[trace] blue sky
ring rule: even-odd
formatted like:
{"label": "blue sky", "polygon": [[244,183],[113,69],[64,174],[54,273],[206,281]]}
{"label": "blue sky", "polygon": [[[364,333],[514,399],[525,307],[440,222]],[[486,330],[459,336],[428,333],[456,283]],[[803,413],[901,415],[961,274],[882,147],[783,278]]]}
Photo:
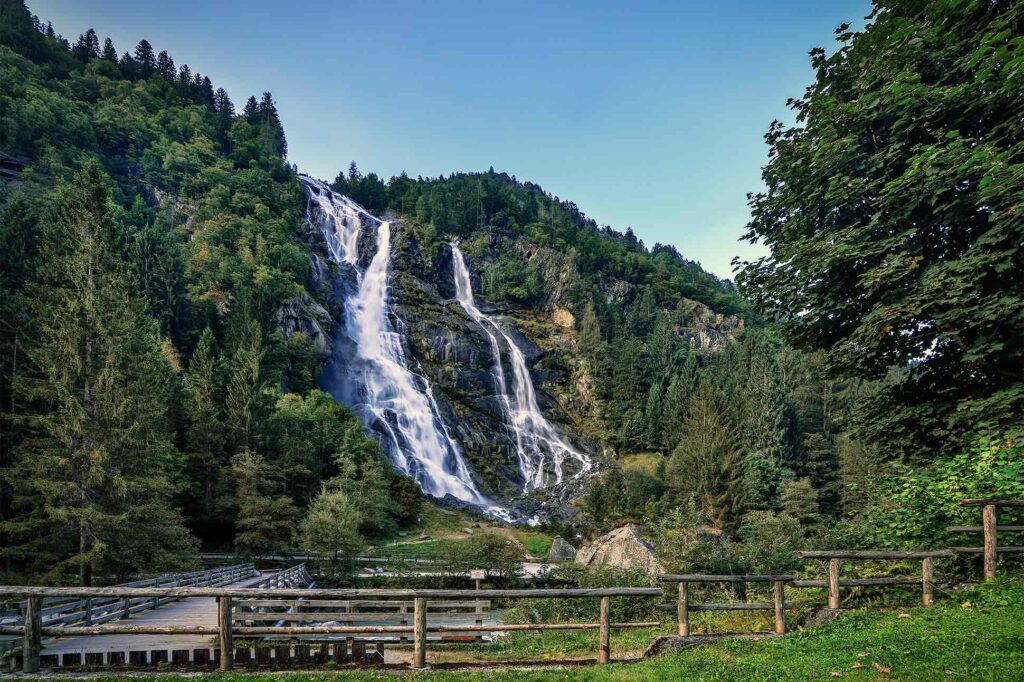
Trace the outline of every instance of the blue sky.
{"label": "blue sky", "polygon": [[745,193],[761,189],[760,169],[768,157],[762,136],[773,119],[789,120],[785,99],[800,95],[813,76],[805,53],[815,45],[832,49],[834,28],[845,20],[859,28],[870,9],[870,0],[702,0],[667,2],[329,2],[146,0],[29,0],[29,8],[71,40],[88,27],[113,39],[119,51],[131,50],[141,37],[226,88],[239,107],[250,94],[272,91],[288,134],[289,158],[303,171],[329,180],[354,158],[362,169],[388,177],[404,170],[414,176],[496,168],[535,182],[559,197],[573,201],[598,222],[623,230],[630,225],[647,244],[670,243],[720,276],[731,276],[731,258],[760,256],[761,248],[738,241],[748,217]]}

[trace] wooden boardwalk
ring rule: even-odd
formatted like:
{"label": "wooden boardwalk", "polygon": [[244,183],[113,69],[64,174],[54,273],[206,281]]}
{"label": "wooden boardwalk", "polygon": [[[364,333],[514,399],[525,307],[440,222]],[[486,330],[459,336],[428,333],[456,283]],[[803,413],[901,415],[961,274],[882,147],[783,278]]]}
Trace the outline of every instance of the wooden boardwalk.
{"label": "wooden boardwalk", "polygon": [[[45,656],[58,655],[61,660],[65,654],[81,653],[83,658],[86,653],[125,652],[125,661],[129,658],[127,651],[174,650],[208,648],[216,645],[216,637],[201,635],[128,635],[110,634],[103,635],[60,637],[44,637],[41,654]],[[197,626],[217,627],[217,603],[214,597],[193,597],[171,603],[154,610],[146,611],[124,622],[136,625],[148,625],[174,627]],[[266,574],[231,583],[230,587],[249,587],[268,578]]]}

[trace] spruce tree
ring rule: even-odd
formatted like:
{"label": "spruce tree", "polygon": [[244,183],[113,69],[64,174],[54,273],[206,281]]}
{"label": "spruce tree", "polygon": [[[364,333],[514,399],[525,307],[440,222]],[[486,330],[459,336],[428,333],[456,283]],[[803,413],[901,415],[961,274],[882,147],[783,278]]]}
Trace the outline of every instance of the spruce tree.
{"label": "spruce tree", "polygon": [[30,394],[41,408],[35,415],[35,434],[21,445],[17,465],[22,494],[36,501],[26,522],[51,544],[57,568],[76,566],[82,586],[91,584],[94,567],[103,567],[117,573],[143,539],[153,547],[147,558],[190,553],[193,546],[169,504],[170,487],[165,466],[178,456],[171,443],[168,407],[173,379],[154,328],[135,295],[116,245],[116,233],[104,179],[97,163],[89,160],[73,181],[56,189],[42,245],[39,283],[31,288],[31,309],[38,335],[27,351],[34,374]]}
{"label": "spruce tree", "polygon": [[230,374],[225,404],[227,424],[231,440],[235,448],[254,448],[256,443],[258,419],[262,411],[264,379],[262,373],[262,365],[264,354],[261,331],[258,322],[251,320],[244,326],[244,333],[231,360]]}
{"label": "spruce tree", "polygon": [[708,381],[703,381],[696,392],[684,424],[680,442],[673,452],[668,466],[669,486],[680,496],[693,496],[702,512],[714,520],[725,530],[734,531],[742,513],[740,429],[733,419],[720,391]]}
{"label": "spruce tree", "polygon": [[139,66],[141,77],[147,77],[155,71],[156,67],[156,57],[152,46],[147,40],[143,39],[138,44],[135,49],[134,58]]}
{"label": "spruce tree", "polygon": [[193,517],[201,517],[205,521],[214,519],[216,512],[216,486],[220,469],[225,463],[224,455],[225,437],[221,406],[222,369],[217,356],[216,341],[211,330],[208,326],[202,334],[190,361],[187,372],[183,380],[183,409],[186,426],[185,442],[189,477],[191,482],[190,497]]}
{"label": "spruce tree", "polygon": [[87,62],[100,57],[100,46],[98,37],[94,29],[90,28],[85,33],[81,34],[72,49],[72,55],[81,61]]}
{"label": "spruce tree", "polygon": [[160,52],[156,60],[156,71],[169,82],[174,82],[177,73],[175,67],[174,61],[166,50]]}
{"label": "spruce tree", "polygon": [[117,53],[111,38],[107,37],[104,41],[102,52],[102,59],[116,64],[118,60]]}

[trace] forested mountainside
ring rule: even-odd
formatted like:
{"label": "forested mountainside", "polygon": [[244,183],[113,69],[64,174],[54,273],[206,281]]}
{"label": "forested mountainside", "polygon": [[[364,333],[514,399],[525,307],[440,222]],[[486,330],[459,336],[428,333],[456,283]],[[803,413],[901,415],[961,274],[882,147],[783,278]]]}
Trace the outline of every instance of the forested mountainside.
{"label": "forested mountainside", "polygon": [[[288,545],[303,511],[326,485],[351,492],[365,537],[383,537],[417,516],[417,486],[395,472],[349,410],[316,388],[326,355],[322,340],[303,332],[311,305],[332,305],[317,287],[312,258],[323,243],[306,222],[307,201],[295,170],[284,161],[287,140],[271,94],[250,98],[239,112],[226,92],[144,40],[123,53],[88,29],[73,44],[31,15],[20,1],[3,0],[0,31],[3,191],[2,468],[3,552],[9,568],[30,570],[60,555],[73,565],[121,575],[187,558],[197,539],[220,546],[234,542],[247,551],[265,552]],[[383,206],[365,194],[377,188],[371,177],[345,177],[365,189],[342,187],[375,209],[405,215],[397,241],[409,270],[427,263],[451,273],[450,239],[462,236],[475,276],[484,275],[480,298],[518,310],[525,329],[516,331],[529,355],[545,411],[593,453],[636,446],[654,365],[640,382],[625,385],[613,352],[647,363],[621,344],[640,344],[656,331],[681,347],[719,347],[738,329],[744,306],[736,291],[665,246],[648,250],[632,236],[597,227],[572,206],[506,176],[490,173],[427,182],[398,177],[385,188],[398,203]],[[499,495],[517,487],[488,456],[497,427],[460,426],[476,475]],[[396,274],[396,299],[429,371],[432,363],[418,329],[429,323]],[[445,301],[455,293],[447,273],[430,281]],[[536,342],[552,348],[561,339],[574,343],[547,354],[532,351]],[[102,276],[84,276],[74,267],[93,263]],[[577,327],[592,365],[576,350]],[[471,204],[468,193],[480,191],[486,204]]]}
{"label": "forested mountainside", "polygon": [[[1004,8],[974,9],[947,41],[945,21],[910,8],[881,8],[865,38],[841,32],[845,47],[827,60],[815,53],[819,83],[796,107],[813,125],[770,131],[769,194],[752,198],[751,238],[766,239],[777,254],[743,269],[744,294],[675,251],[596,224],[572,203],[495,170],[430,178],[364,176],[353,163],[329,184],[302,175],[286,162],[286,134],[271,93],[249,98],[239,112],[226,91],[144,40],[123,53],[88,29],[72,43],[30,14],[21,0],[0,0],[0,549],[6,573],[36,579],[107,581],[194,562],[199,544],[260,556],[297,549],[349,554],[417,523],[426,490],[517,521],[536,519],[567,535],[595,533],[627,520],[647,522],[671,566],[714,572],[721,563],[770,572],[763,549],[810,541],[876,546],[938,538],[956,495],[1020,494],[1019,377],[1020,295],[1009,277],[1021,251],[1009,172],[993,185],[981,175],[950,196],[927,184],[945,218],[897,202],[906,179],[946,177],[933,152],[962,144],[950,131],[898,165],[872,156],[871,164],[906,174],[881,192],[894,216],[914,215],[938,235],[970,205],[1000,207],[994,235],[973,216],[971,237],[958,241],[904,234],[887,222],[878,240],[850,225],[834,226],[850,243],[837,248],[835,235],[803,216],[848,214],[828,189],[831,175],[805,169],[822,139],[853,144],[829,124],[831,96],[874,113],[855,93],[887,88],[856,64],[874,64],[873,41],[892,41],[899,68],[921,67],[906,26],[917,24],[957,67],[949,79],[1002,78],[1004,72],[967,57],[975,33],[997,46],[1020,39]],[[970,281],[985,299],[967,336],[954,333],[957,300],[976,301]],[[997,100],[1019,90],[999,83],[982,89]],[[906,148],[898,120],[889,132],[895,153]],[[846,278],[851,264],[875,264],[856,281]],[[866,173],[855,152],[840,174]],[[1020,161],[993,141],[1009,169]],[[741,538],[746,543],[708,542],[707,537]],[[873,195],[848,200],[870,206]]]}

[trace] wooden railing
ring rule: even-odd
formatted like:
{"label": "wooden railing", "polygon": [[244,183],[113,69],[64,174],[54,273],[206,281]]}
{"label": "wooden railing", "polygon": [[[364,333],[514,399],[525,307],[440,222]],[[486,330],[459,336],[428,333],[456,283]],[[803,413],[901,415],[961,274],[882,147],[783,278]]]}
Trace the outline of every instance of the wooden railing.
{"label": "wooden railing", "polygon": [[[321,589],[209,588],[40,587],[0,586],[0,598],[28,598],[24,626],[0,626],[0,634],[14,634],[23,636],[23,668],[27,673],[39,670],[40,644],[43,635],[149,634],[154,635],[217,635],[220,669],[226,671],[234,669],[234,636],[278,636],[412,633],[414,647],[413,668],[426,667],[427,633],[457,633],[565,630],[599,630],[598,662],[610,661],[610,629],[657,627],[659,622],[610,623],[610,597],[661,597],[662,589],[658,587],[644,588],[468,590]],[[59,597],[132,599],[137,598],[176,599],[194,597],[212,597],[218,599],[218,622],[216,626],[169,626],[117,624],[113,625],[53,627],[44,626],[41,617],[42,599]],[[359,599],[390,600],[413,600],[413,624],[394,626],[353,626],[331,625],[301,626],[235,626],[234,607],[241,600],[301,599],[304,598],[330,600]],[[505,624],[481,625],[428,625],[427,600],[536,599],[542,598],[600,599],[600,617],[597,623]]]}
{"label": "wooden railing", "polygon": [[[803,559],[821,559],[829,561],[827,580],[796,580],[792,583],[794,587],[828,587],[828,607],[834,609],[841,607],[840,587],[858,587],[920,584],[922,589],[922,602],[926,607],[934,602],[934,575],[933,560],[937,558],[952,557],[954,552],[949,549],[929,551],[869,551],[847,550],[822,550],[797,552],[797,557]],[[907,560],[910,559],[922,559],[922,576],[891,576],[855,579],[840,579],[841,566],[844,560]]]}
{"label": "wooden railing", "polygon": [[[43,600],[41,611],[42,624],[47,627],[66,626],[75,624],[96,625],[111,621],[125,619],[139,612],[156,608],[174,600],[170,598],[137,598],[121,599],[114,597],[91,599],[66,599],[50,597]],[[230,584],[257,575],[253,564],[240,564],[195,572],[163,575],[158,577],[121,584],[115,587],[130,588],[161,587],[217,587]],[[23,621],[27,603],[23,601],[20,605],[21,615],[0,619],[0,625],[11,625]]]}
{"label": "wooden railing", "polygon": [[[684,574],[682,575],[661,575],[660,581],[678,583],[678,591],[676,607],[677,615],[678,634],[682,637],[690,637],[689,612],[723,611],[745,611],[766,610],[775,612],[775,634],[784,634],[786,630],[784,609],[793,605],[784,602],[784,586],[795,579],[793,575],[724,575]],[[690,602],[689,584],[724,583],[756,583],[769,581],[773,586],[773,602],[695,603]]]}
{"label": "wooden railing", "polygon": [[1024,501],[1018,500],[962,499],[958,504],[964,507],[982,507],[982,526],[952,526],[945,528],[949,532],[983,532],[983,547],[956,547],[952,548],[955,553],[984,554],[984,564],[983,573],[985,581],[994,580],[996,576],[997,553],[1024,553],[1024,546],[1011,546],[999,547],[997,543],[997,535],[999,531],[1010,532],[1024,532],[1024,526],[1016,525],[997,525],[997,508],[1002,507],[1012,507],[1019,508],[1024,507]]}

